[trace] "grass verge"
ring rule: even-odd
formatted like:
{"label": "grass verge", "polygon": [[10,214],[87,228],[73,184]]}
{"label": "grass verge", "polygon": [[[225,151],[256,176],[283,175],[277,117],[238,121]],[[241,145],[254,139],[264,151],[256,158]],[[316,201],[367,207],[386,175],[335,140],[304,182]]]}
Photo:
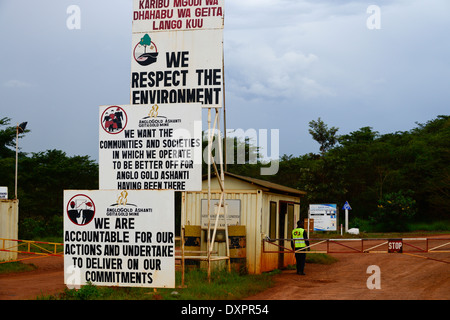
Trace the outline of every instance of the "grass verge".
{"label": "grass verge", "polygon": [[14,273],[19,272],[24,272],[31,271],[37,269],[36,265],[30,264],[25,264],[19,261],[17,262],[8,262],[2,263],[2,261],[0,261],[0,274]]}
{"label": "grass verge", "polygon": [[338,259],[334,257],[327,254],[319,253],[316,253],[312,254],[307,254],[306,259],[306,263],[330,265],[338,261]]}
{"label": "grass verge", "polygon": [[62,293],[54,295],[37,297],[40,300],[238,300],[264,290],[272,286],[273,284],[272,276],[281,271],[277,270],[271,272],[258,275],[241,275],[234,271],[229,273],[225,270],[215,271],[211,273],[211,283],[208,283],[207,273],[203,270],[191,270],[185,273],[185,288],[180,288],[181,280],[181,273],[176,271],[176,278],[177,288],[166,289],[162,288],[155,289],[151,288],[121,287],[104,287],[88,284],[77,290],[73,289],[66,289]]}
{"label": "grass verge", "polygon": [[[273,286],[273,276],[282,272],[278,270],[257,275],[242,274],[235,271],[218,270],[211,273],[211,283],[208,282],[207,271],[200,269],[194,269],[185,272],[185,287],[180,289],[181,279],[181,272],[176,271],[176,288],[167,289],[161,288],[156,289],[148,288],[124,287],[104,287],[88,284],[77,290],[73,289],[66,289],[62,293],[54,295],[37,297],[41,300],[239,300],[265,290]],[[311,254],[307,256],[307,263],[325,264],[328,265],[337,261],[337,259],[326,254]]]}

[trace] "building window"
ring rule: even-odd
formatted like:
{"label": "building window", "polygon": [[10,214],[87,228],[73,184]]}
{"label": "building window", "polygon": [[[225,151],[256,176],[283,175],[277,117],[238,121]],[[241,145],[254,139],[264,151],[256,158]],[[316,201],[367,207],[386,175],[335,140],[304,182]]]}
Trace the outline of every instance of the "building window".
{"label": "building window", "polygon": [[276,239],[277,237],[276,226],[277,208],[277,203],[272,201],[270,203],[270,214],[269,233],[269,238],[272,239]]}
{"label": "building window", "polygon": [[289,239],[291,234],[291,233],[293,229],[294,229],[296,225],[294,223],[294,204],[288,204],[287,209],[288,218],[287,233]]}

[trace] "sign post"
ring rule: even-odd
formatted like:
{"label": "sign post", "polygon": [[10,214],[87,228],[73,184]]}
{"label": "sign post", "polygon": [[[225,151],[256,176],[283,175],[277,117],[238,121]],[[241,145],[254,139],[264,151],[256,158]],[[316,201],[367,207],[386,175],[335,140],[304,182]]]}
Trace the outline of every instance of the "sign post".
{"label": "sign post", "polygon": [[352,210],[352,209],[349,204],[348,201],[346,201],[342,209],[345,210],[345,231],[347,234],[348,230],[348,210]]}
{"label": "sign post", "polygon": [[[67,286],[77,287],[89,282],[98,285],[161,287],[175,287],[174,230],[174,191],[202,191],[202,108],[208,108],[208,230],[210,225],[211,192],[210,188],[211,168],[214,160],[211,149],[213,134],[216,127],[220,130],[219,110],[223,107],[224,95],[223,38],[224,12],[224,0],[188,1],[173,0],[155,1],[133,0],[132,48],[131,63],[130,105],[100,106],[99,119],[99,180],[100,190],[82,191],[64,190],[64,212],[65,282]],[[225,197],[223,166],[220,162],[220,176],[215,168],[222,190],[218,208],[224,206]],[[212,246],[208,231],[208,274],[209,278]],[[214,125],[211,131],[211,108],[217,110]],[[222,158],[222,143],[219,143],[219,157]],[[226,235],[228,263],[229,259],[228,235]],[[225,209],[225,230],[227,233],[227,218]],[[214,233],[218,223],[218,213]]]}
{"label": "sign post", "polygon": [[[224,15],[224,0],[188,1],[173,0],[157,1],[151,1],[133,0],[132,50],[131,69],[130,105],[152,105],[200,103],[208,112],[208,230],[207,238],[208,244],[208,279],[210,275],[210,267],[212,244],[210,237],[210,222],[211,194],[210,190],[211,168],[214,160],[212,156],[212,141],[213,133],[216,127],[220,130],[219,110],[223,107],[224,95],[223,37]],[[221,160],[219,174],[215,165],[216,174],[222,189],[219,203],[219,207],[223,206],[225,198],[223,165]],[[211,132],[211,111],[212,107],[217,112]],[[219,156],[222,160],[222,141],[218,149]],[[182,216],[182,225],[184,220]]]}

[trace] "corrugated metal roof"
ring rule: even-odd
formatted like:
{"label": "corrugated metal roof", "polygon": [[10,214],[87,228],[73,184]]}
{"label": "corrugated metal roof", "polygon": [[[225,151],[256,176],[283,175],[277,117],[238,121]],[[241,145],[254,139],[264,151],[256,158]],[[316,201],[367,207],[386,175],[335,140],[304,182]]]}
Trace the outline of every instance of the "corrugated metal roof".
{"label": "corrugated metal roof", "polygon": [[[302,196],[306,195],[306,192],[289,187],[263,180],[244,176],[239,175],[228,172],[224,172],[225,176],[229,176],[264,188],[268,189],[273,192],[277,193],[292,194]],[[207,179],[207,175],[203,175],[203,180]],[[215,176],[215,173],[211,174]]]}

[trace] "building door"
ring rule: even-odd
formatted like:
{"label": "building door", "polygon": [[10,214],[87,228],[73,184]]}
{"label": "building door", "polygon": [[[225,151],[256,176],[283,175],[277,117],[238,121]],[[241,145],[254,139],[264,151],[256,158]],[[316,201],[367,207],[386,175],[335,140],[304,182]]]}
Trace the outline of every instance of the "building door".
{"label": "building door", "polygon": [[[280,245],[279,250],[282,251],[285,246],[285,226],[287,211],[287,203],[283,202],[280,201],[279,206],[279,214],[278,229],[279,247]],[[278,262],[278,267],[279,269],[283,269],[284,265],[284,253],[279,253]]]}
{"label": "building door", "polygon": [[[280,250],[281,252],[285,248],[290,248],[291,244],[290,245],[291,233],[295,226],[295,216],[294,203],[282,201],[280,201],[279,206],[280,210],[279,211],[279,217],[278,234]],[[279,269],[284,268],[284,259],[285,253],[279,253],[278,264]]]}

